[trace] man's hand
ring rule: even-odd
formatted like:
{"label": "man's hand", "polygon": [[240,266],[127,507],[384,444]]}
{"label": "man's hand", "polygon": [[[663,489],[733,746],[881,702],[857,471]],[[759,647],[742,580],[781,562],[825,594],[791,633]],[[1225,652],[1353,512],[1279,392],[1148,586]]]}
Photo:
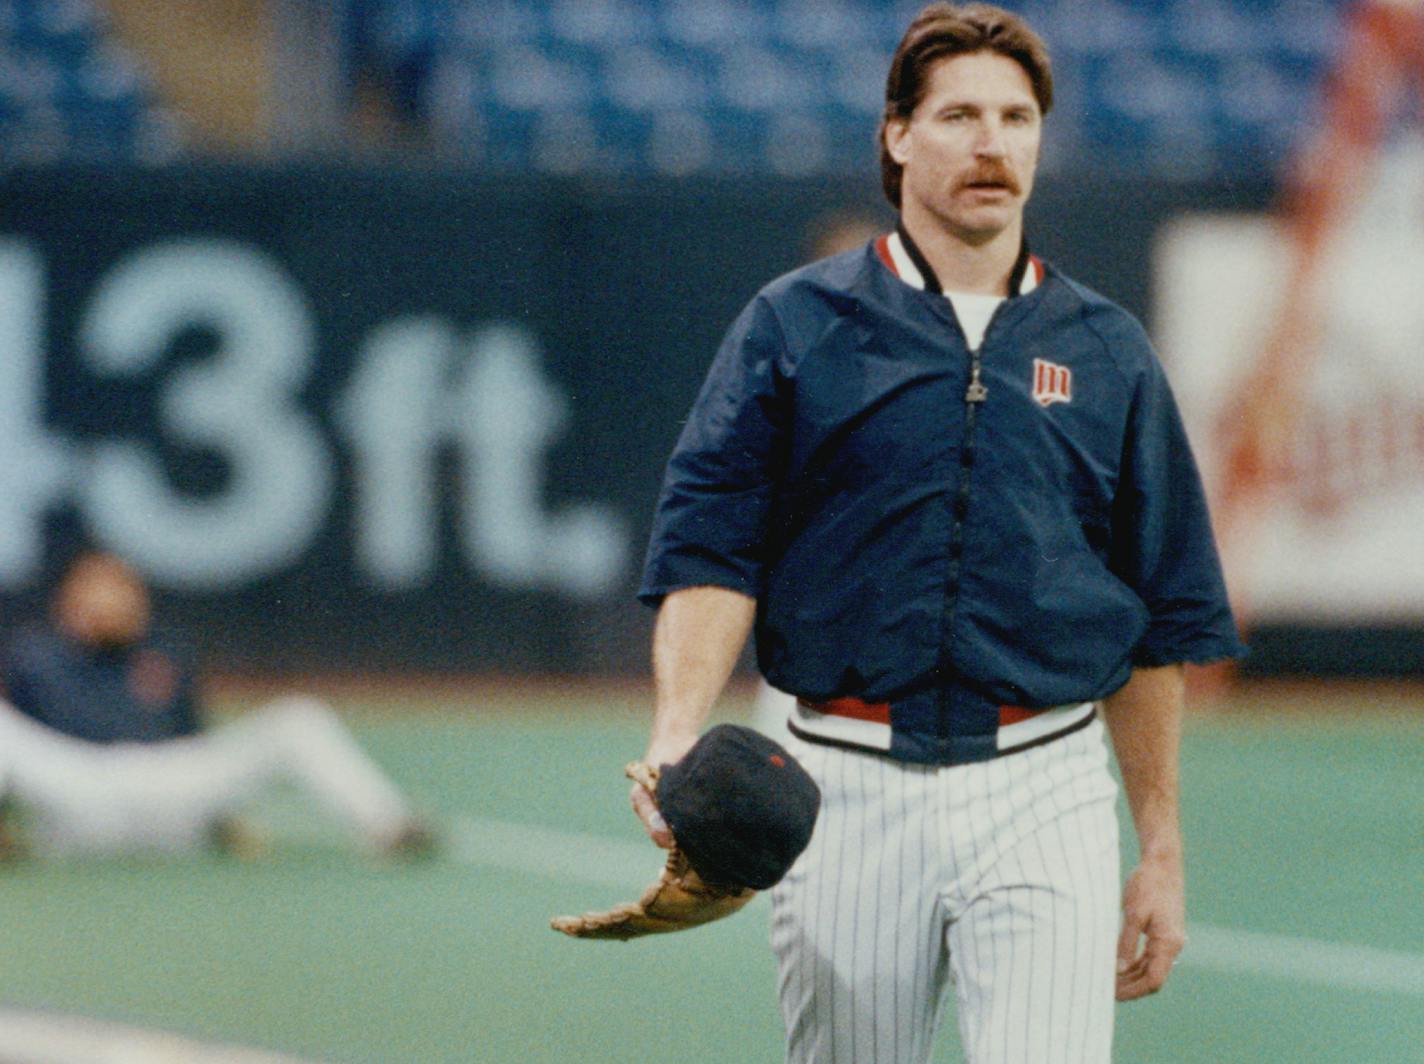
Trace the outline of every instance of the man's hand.
{"label": "man's hand", "polygon": [[1125,885],[1123,897],[1123,925],[1118,944],[1116,996],[1119,1001],[1134,1000],[1157,992],[1165,983],[1175,960],[1185,942],[1185,901],[1182,840],[1178,813],[1180,732],[1184,697],[1184,678],[1182,665],[1135,669],[1127,685],[1103,701],[1104,716],[1109,729],[1138,838],[1141,860]]}
{"label": "man's hand", "polygon": [[[661,848],[671,849],[674,844],[673,836],[665,820],[658,809],[652,793],[640,782],[633,782],[630,791],[630,800],[633,808],[653,842]],[[659,770],[665,765],[676,764],[695,745],[698,736],[694,734],[656,740],[651,743],[643,761]]]}
{"label": "man's hand", "polygon": [[[653,663],[657,704],[648,748],[643,761],[655,770],[678,762],[696,744],[701,728],[728,679],[751,630],[756,612],[756,599],[742,593],[715,586],[697,586],[674,591],[663,600],[654,628]],[[666,850],[674,847],[673,836],[647,788],[635,782],[630,793],[631,803],[652,841]]]}
{"label": "man's hand", "polygon": [[[1163,987],[1177,958],[1186,943],[1184,878],[1180,856],[1145,857],[1127,880],[1123,896],[1123,927],[1118,941],[1116,995],[1118,1001],[1135,1000],[1155,993]],[[1139,943],[1145,935],[1145,945]]]}

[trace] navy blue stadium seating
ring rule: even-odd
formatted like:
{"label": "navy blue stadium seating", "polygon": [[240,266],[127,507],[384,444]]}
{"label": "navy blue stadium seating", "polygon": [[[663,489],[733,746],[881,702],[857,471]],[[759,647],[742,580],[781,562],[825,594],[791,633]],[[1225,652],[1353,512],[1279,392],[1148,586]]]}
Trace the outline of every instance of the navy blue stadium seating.
{"label": "navy blue stadium seating", "polygon": [[[610,174],[865,174],[875,170],[874,140],[887,57],[921,0],[306,0],[336,6],[345,14],[347,56],[353,66],[379,72],[402,112],[427,129],[437,152],[465,164],[493,171]],[[1046,168],[1156,176],[1242,176],[1275,172],[1312,115],[1316,84],[1332,53],[1341,0],[1003,0],[1029,17],[1051,43],[1058,73],[1059,101],[1047,131]],[[156,102],[139,63],[113,40],[99,0],[0,0],[0,166],[61,161],[164,161],[180,149],[177,124]]]}
{"label": "navy blue stadium seating", "polygon": [[179,148],[176,123],[157,106],[137,62],[112,38],[101,7],[91,0],[0,0],[0,167],[65,162],[96,163],[167,161]]}
{"label": "navy blue stadium seating", "polygon": [[[446,153],[488,169],[616,173],[846,173],[874,169],[873,143],[887,57],[920,2],[873,3],[868,0],[347,0],[368,49],[389,49],[383,64],[394,69],[412,54],[423,58],[412,105]],[[1005,0],[1040,28],[1054,51],[1060,91],[1044,165],[1170,177],[1274,172],[1311,115],[1316,84],[1334,45],[1340,0]]]}

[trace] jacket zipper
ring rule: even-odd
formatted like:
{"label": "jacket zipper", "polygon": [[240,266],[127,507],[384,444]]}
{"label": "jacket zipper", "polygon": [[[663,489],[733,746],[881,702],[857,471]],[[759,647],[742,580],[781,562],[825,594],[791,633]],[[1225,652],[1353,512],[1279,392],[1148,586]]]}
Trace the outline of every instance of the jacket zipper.
{"label": "jacket zipper", "polygon": [[978,409],[987,399],[988,391],[982,380],[982,343],[970,352],[970,379],[964,396],[965,420],[960,452],[960,465],[950,542],[950,559],[942,622],[939,672],[942,679],[938,710],[938,729],[941,740],[951,737],[949,696],[952,665],[950,660],[951,630],[960,583],[964,543],[964,526],[967,518],[970,495],[970,484],[975,455],[975,443]]}

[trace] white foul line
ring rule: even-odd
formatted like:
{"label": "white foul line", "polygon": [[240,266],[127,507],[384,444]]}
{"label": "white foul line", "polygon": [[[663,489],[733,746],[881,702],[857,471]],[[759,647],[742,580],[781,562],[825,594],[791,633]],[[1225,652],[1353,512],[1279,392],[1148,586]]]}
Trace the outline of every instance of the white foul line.
{"label": "white foul line", "polygon": [[1188,944],[1180,959],[1181,964],[1237,974],[1278,978],[1333,988],[1424,997],[1424,955],[1407,952],[1298,937],[1195,924],[1189,928]]}
{"label": "white foul line", "polygon": [[8,1064],[316,1064],[293,1056],[236,1046],[203,1043],[172,1033],[79,1016],[0,1006],[0,1060]]}
{"label": "white foul line", "polygon": [[[1192,923],[1180,964],[1184,967],[1283,980],[1340,989],[1424,997],[1424,954]],[[465,817],[451,821],[448,853],[451,859],[474,867],[493,867],[554,877],[593,885],[623,888],[631,901],[661,865],[660,853],[648,841],[640,841],[630,812],[629,841],[497,819]]]}

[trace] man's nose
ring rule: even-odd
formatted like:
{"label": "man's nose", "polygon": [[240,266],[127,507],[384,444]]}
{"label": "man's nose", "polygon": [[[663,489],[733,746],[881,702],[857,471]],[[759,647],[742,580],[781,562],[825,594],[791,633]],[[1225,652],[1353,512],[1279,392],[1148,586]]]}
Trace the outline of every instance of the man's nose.
{"label": "man's nose", "polygon": [[974,147],[976,155],[983,158],[1003,158],[1007,155],[1003,128],[998,122],[989,121],[981,125]]}

